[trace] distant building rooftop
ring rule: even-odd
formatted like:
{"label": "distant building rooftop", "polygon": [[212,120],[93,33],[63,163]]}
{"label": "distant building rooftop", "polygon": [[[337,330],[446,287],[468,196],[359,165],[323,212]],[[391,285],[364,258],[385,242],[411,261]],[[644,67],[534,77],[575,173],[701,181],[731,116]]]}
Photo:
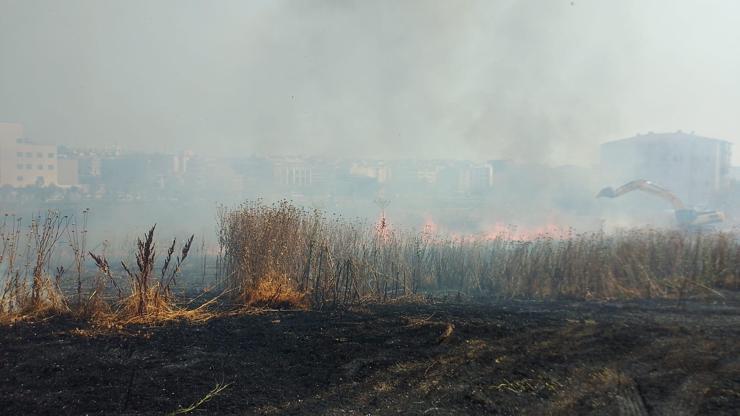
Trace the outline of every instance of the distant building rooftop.
{"label": "distant building rooftop", "polygon": [[720,139],[706,137],[697,135],[692,132],[688,133],[679,130],[678,132],[660,133],[656,133],[650,132],[623,139],[614,140],[602,144],[607,145],[621,143],[639,142],[662,141],[670,140],[675,141],[711,141],[731,144],[729,141]]}

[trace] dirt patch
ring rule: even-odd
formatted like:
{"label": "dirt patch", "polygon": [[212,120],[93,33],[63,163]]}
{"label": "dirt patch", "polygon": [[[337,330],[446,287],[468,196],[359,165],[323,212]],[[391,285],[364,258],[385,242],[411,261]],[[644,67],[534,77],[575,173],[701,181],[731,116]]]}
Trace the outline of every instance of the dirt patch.
{"label": "dirt patch", "polygon": [[395,414],[454,415],[458,414],[731,415],[740,407],[740,359],[736,351],[740,335],[740,302],[718,305],[694,304],[677,305],[673,302],[608,303],[520,302],[373,306],[345,313],[294,311],[219,317],[202,324],[170,323],[160,327],[130,326],[123,331],[91,330],[86,324],[63,318],[0,328],[0,407],[4,414],[165,414],[198,402],[218,385],[228,386],[191,413],[195,414],[330,414]]}

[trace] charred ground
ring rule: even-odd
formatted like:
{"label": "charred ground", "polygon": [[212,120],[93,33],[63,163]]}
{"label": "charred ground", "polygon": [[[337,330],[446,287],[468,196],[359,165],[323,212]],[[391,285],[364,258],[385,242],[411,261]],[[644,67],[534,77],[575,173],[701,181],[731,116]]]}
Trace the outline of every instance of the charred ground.
{"label": "charred ground", "polygon": [[6,414],[166,414],[197,402],[219,383],[229,386],[192,414],[468,414],[731,415],[740,407],[740,360],[736,352],[740,335],[740,302],[733,300],[715,304],[667,302],[596,303],[580,302],[443,302],[369,306],[344,312],[282,311],[224,315],[202,324],[175,322],[157,326],[129,326],[122,329],[91,328],[89,324],[62,317],[0,328],[0,406]]}

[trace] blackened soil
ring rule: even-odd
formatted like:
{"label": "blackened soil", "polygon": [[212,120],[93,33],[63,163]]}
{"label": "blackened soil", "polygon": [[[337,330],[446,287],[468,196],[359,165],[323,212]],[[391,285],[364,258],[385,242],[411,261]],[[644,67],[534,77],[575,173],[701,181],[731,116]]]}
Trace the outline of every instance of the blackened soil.
{"label": "blackened soil", "polygon": [[172,323],[161,326],[134,326],[119,330],[100,330],[64,317],[0,327],[0,413],[4,415],[117,414],[167,414],[196,403],[218,384],[229,385],[190,414],[247,415],[320,414],[378,414],[461,415],[465,414],[602,415],[737,415],[740,408],[740,304],[613,303],[507,302],[503,303],[446,303],[373,306],[350,312],[266,312],[218,317],[204,324]]}

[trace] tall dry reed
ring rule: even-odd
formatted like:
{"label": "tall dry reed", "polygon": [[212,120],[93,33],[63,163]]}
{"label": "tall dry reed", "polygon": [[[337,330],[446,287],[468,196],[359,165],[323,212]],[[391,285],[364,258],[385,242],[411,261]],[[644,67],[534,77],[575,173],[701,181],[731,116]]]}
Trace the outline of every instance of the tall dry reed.
{"label": "tall dry reed", "polygon": [[[389,229],[385,221],[373,225],[299,208],[285,201],[269,206],[258,201],[219,211],[219,236],[222,249],[226,285],[239,300],[249,303],[256,297],[265,297],[265,287],[277,287],[317,308],[351,304],[366,299],[383,301],[421,292],[454,291],[477,295],[530,298],[637,298],[680,297],[692,294],[721,295],[718,290],[740,288],[740,241],[737,234],[727,232],[691,233],[674,230],[637,229],[608,234],[600,232],[555,236],[545,235],[529,240],[516,240],[503,235],[494,238],[448,237],[427,233]],[[279,281],[277,285],[266,285],[266,281]]]}

